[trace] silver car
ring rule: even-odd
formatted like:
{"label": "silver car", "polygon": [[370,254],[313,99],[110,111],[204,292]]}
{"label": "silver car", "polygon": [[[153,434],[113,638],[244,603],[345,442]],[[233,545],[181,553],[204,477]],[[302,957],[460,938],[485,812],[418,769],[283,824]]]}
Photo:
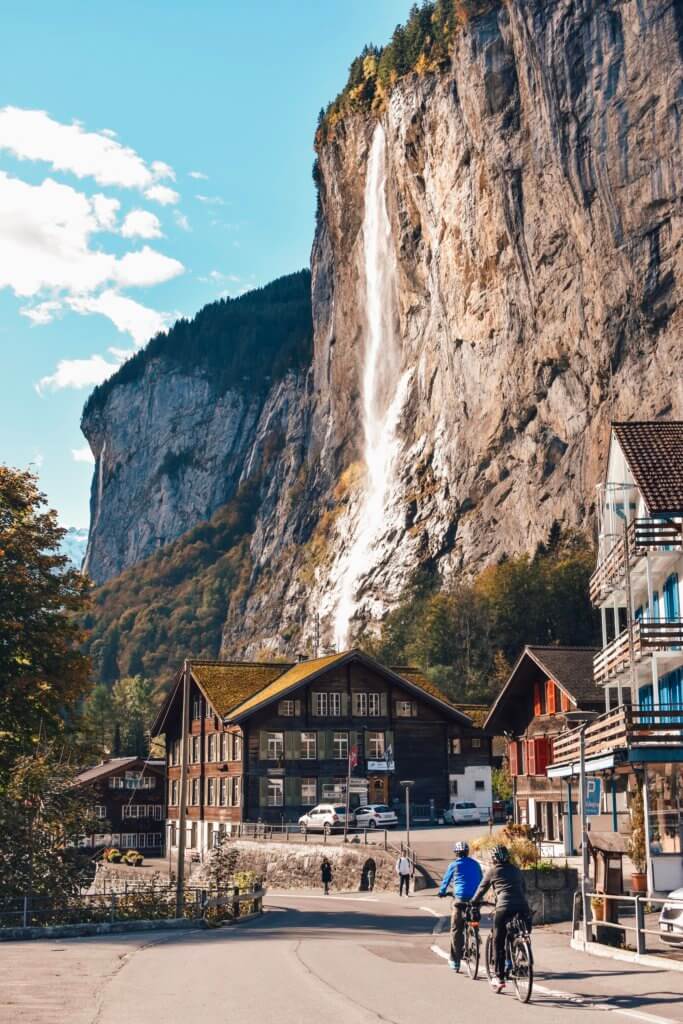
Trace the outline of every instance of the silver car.
{"label": "silver car", "polygon": [[[328,834],[344,828],[346,816],[346,810],[344,805],[328,804],[319,804],[300,817],[298,822],[301,832],[318,831]],[[353,816],[350,815],[349,825],[353,825]]]}
{"label": "silver car", "polygon": [[662,908],[659,919],[660,939],[667,944],[683,946],[683,888],[679,888],[668,894],[667,901]]}
{"label": "silver car", "polygon": [[359,807],[355,810],[355,818],[356,826],[360,828],[367,828],[371,829],[392,827],[398,824],[398,819],[396,813],[389,806],[382,804],[372,804]]}

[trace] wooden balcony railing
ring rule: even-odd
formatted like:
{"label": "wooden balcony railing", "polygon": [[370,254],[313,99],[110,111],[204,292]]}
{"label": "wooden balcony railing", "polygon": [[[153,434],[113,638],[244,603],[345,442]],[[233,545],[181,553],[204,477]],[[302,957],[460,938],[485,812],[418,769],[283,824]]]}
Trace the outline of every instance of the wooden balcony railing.
{"label": "wooden balcony railing", "polygon": [[[659,618],[635,620],[632,627],[634,662],[639,662],[643,656],[653,652],[672,650],[683,647],[683,619]],[[598,685],[603,685],[609,680],[627,669],[630,663],[629,640],[629,632],[627,628],[621,633],[595,656],[593,666],[594,681]]]}
{"label": "wooden balcony railing", "polygon": [[[627,529],[630,558],[632,562],[646,554],[648,550],[670,550],[680,552],[683,548],[683,525],[679,522],[658,520],[649,518],[639,518],[631,521]],[[623,537],[619,537],[604,559],[599,563],[590,580],[589,587],[591,601],[597,605],[625,576],[625,553]]]}
{"label": "wooden balcony railing", "polygon": [[[679,748],[683,746],[683,704],[679,705],[650,707],[623,706],[606,713],[587,726],[585,736],[585,755],[588,759],[635,747],[650,747]],[[553,742],[552,763],[556,765],[578,762],[580,756],[578,729],[572,729],[555,737]]]}

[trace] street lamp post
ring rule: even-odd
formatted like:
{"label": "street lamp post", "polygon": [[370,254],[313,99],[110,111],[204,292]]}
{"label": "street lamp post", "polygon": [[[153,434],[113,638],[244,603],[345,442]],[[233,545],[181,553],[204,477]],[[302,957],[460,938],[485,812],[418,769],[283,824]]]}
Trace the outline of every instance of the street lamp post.
{"label": "street lamp post", "polygon": [[[584,943],[589,941],[588,906],[588,886],[589,864],[586,801],[585,739],[585,731],[589,724],[599,716],[598,712],[577,710],[564,712],[564,718],[568,725],[573,724],[578,725],[579,743],[579,784],[581,835],[582,857],[581,895],[582,907],[582,927]],[[571,819],[571,801],[568,808],[569,816]]]}
{"label": "street lamp post", "polygon": [[410,789],[415,784],[414,780],[401,780],[399,784],[405,788],[406,823],[406,845],[409,851],[410,849]]}

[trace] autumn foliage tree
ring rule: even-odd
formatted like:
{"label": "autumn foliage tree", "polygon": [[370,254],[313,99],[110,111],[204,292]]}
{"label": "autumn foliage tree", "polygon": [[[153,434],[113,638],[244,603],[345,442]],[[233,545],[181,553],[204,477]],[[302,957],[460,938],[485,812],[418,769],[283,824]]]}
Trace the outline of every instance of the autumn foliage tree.
{"label": "autumn foliage tree", "polygon": [[80,631],[75,621],[76,614],[83,612],[88,591],[88,582],[58,550],[65,531],[59,527],[56,512],[45,508],[45,496],[38,490],[36,478],[30,473],[1,465],[0,470],[0,789],[17,757],[31,753],[39,742],[64,735],[78,703],[89,688],[89,660],[79,651]]}

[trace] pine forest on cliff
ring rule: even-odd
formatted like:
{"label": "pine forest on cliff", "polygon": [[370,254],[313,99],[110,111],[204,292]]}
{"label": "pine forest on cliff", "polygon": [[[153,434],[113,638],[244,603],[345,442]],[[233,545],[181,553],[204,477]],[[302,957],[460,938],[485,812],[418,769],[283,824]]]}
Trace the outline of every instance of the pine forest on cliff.
{"label": "pine forest on cliff", "polygon": [[683,80],[683,20],[674,5],[654,1],[585,5],[576,0],[437,0],[416,5],[385,47],[368,45],[351,64],[346,85],[321,113],[315,135],[316,228],[310,267],[236,299],[215,303],[156,338],[91,395],[81,425],[96,458],[86,568],[97,585],[86,623],[96,677],[106,684],[141,674],[163,688],[183,657],[294,657],[311,651],[319,622],[324,649],[359,643],[391,662],[416,662],[456,699],[488,699],[525,642],[593,644],[597,638],[587,592],[592,563],[593,499],[612,418],[680,416],[683,396],[672,369],[680,358],[679,228],[676,213],[683,181],[680,148],[674,145],[678,88]]}

